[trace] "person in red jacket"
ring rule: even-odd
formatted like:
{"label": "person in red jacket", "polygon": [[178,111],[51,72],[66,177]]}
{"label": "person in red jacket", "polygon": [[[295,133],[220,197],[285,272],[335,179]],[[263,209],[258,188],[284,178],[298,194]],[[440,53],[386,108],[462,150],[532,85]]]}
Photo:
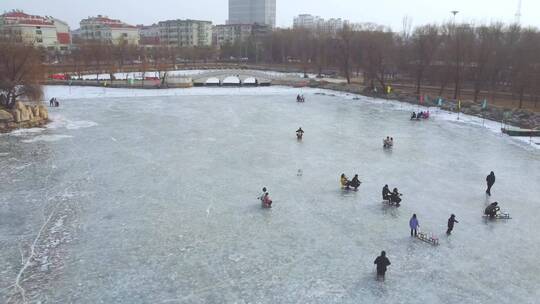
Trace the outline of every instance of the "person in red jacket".
{"label": "person in red jacket", "polygon": [[263,207],[267,208],[271,208],[272,202],[271,197],[270,199],[269,194],[270,193],[266,192],[263,199]]}

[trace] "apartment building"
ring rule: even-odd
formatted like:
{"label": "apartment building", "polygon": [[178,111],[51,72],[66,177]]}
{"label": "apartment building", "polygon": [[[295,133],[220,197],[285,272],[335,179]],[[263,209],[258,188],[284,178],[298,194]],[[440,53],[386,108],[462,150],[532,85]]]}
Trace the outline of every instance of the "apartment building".
{"label": "apartment building", "polygon": [[105,16],[99,15],[96,17],[91,17],[81,20],[80,25],[80,30],[79,34],[82,41],[97,41],[107,43],[118,44],[125,43],[133,45],[139,45],[139,29],[136,27],[115,19],[111,19]]}
{"label": "apartment building", "polygon": [[50,51],[56,50],[59,51],[68,51],[71,43],[71,36],[69,27],[67,23],[55,18],[48,16],[39,16],[26,14],[22,11],[15,10],[0,15],[0,32],[3,37],[9,39],[19,42],[31,44],[37,47],[42,47]]}
{"label": "apartment building", "polygon": [[174,20],[162,21],[158,23],[160,34],[160,41],[162,45],[177,47],[204,47],[212,45],[212,22],[208,21],[192,20]]}
{"label": "apartment building", "polygon": [[257,24],[228,24],[224,25],[216,25],[213,30],[214,40],[214,45],[220,47],[225,44],[233,44],[237,42],[243,42],[251,38],[258,38],[268,34],[271,30],[270,26]]}

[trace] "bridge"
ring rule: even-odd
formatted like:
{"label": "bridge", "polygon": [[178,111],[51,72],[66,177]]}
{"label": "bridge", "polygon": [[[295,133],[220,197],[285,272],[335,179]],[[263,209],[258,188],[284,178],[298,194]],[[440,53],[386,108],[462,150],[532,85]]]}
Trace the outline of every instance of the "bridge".
{"label": "bridge", "polygon": [[251,70],[233,69],[229,69],[227,70],[217,70],[205,72],[191,76],[192,80],[194,86],[267,86],[271,84],[272,80],[284,78],[284,74],[269,72]]}

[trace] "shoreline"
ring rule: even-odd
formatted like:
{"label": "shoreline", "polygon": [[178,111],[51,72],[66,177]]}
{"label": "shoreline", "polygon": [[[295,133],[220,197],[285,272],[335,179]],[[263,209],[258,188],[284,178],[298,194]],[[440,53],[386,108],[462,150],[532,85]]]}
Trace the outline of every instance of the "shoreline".
{"label": "shoreline", "polygon": [[[321,83],[299,86],[290,85],[289,81],[289,85],[281,83],[272,86],[278,89],[286,89],[293,92],[281,92],[276,94],[295,94],[294,90],[300,90],[305,89],[327,91],[323,93],[313,93],[317,95],[340,96],[350,100],[358,100],[362,98],[367,98],[367,102],[381,103],[389,102],[394,104],[396,109],[404,111],[419,111],[419,106],[427,108],[440,119],[483,127],[496,134],[501,134],[501,122],[490,118],[487,114],[481,115],[474,115],[462,108],[461,119],[456,120],[457,113],[450,102],[444,107],[438,107],[433,104],[420,104],[409,96],[402,94],[378,95],[365,93],[362,86],[355,84],[348,86],[343,84]],[[248,95],[253,94],[260,94],[258,87],[207,87],[194,87],[190,90],[183,89],[163,88],[153,90],[134,88],[106,88],[95,86],[66,86],[54,85],[45,87],[45,93],[48,98],[55,97],[67,99],[101,98],[105,96],[113,98],[146,97],[192,95],[198,95],[203,92],[207,95],[224,95],[231,91],[237,93],[243,91]],[[509,137],[517,142],[538,149],[540,148],[540,142],[536,138],[522,137]],[[1,133],[8,133],[18,129],[39,128],[47,128],[48,123],[54,122],[54,118],[21,128],[12,128]],[[263,89],[270,89],[273,87],[259,87]],[[392,98],[396,96],[400,98]]]}
{"label": "shoreline", "polygon": [[[271,86],[283,86],[300,89],[304,88],[323,89],[339,92],[354,94],[366,97],[379,98],[412,104],[420,106],[433,107],[446,111],[470,115],[493,121],[516,128],[531,129],[540,127],[540,113],[536,113],[528,110],[515,108],[504,108],[488,105],[487,109],[483,109],[481,103],[476,103],[465,100],[461,102],[461,108],[458,112],[458,102],[455,100],[444,99],[441,107],[437,103],[438,98],[428,97],[426,102],[420,103],[417,96],[401,92],[392,92],[389,94],[382,94],[368,91],[364,86],[357,84],[335,83],[323,80],[305,79],[301,78],[299,79],[277,79],[271,81]],[[110,85],[105,87],[101,84],[93,81],[91,82],[85,82],[84,85],[73,85],[73,87],[92,87],[122,89],[156,90],[175,89],[189,89],[197,87],[181,87],[174,85],[171,86],[167,85],[163,86],[150,84],[143,87],[126,85]],[[69,81],[52,81],[45,84],[55,86],[69,86]],[[257,86],[223,86],[231,88],[252,88]],[[220,88],[222,87],[208,86],[208,88]]]}

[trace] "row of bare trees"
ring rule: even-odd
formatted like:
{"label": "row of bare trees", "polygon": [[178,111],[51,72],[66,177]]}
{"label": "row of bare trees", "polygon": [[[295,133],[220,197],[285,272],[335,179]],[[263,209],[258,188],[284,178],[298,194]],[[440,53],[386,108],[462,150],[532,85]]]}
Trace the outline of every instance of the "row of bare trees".
{"label": "row of bare trees", "polygon": [[360,73],[365,84],[369,86],[384,88],[391,82],[398,83],[414,84],[416,93],[421,95],[426,87],[437,90],[440,96],[451,89],[451,97],[458,100],[465,89],[476,102],[481,96],[493,98],[493,94],[503,92],[514,95],[518,98],[520,108],[527,97],[536,102],[540,97],[540,32],[536,29],[498,23],[488,25],[458,24],[449,23],[440,25],[424,25],[397,34],[384,27],[369,25],[359,31],[352,31],[346,28],[335,34],[304,30],[283,30],[277,31],[263,41],[263,59],[270,63],[279,63],[298,62],[304,69],[319,72],[337,70],[349,81]]}

